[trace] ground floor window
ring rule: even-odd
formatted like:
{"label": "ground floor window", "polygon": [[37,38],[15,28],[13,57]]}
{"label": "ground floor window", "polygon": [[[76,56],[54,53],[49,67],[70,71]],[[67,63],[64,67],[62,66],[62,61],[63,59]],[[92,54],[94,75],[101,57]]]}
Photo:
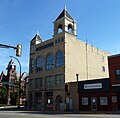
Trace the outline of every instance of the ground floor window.
{"label": "ground floor window", "polygon": [[100,97],[100,105],[108,105],[108,98],[106,97]]}
{"label": "ground floor window", "polygon": [[41,104],[42,100],[42,93],[36,93],[36,104]]}
{"label": "ground floor window", "polygon": [[46,92],[46,108],[49,109],[53,109],[53,92]]}
{"label": "ground floor window", "polygon": [[82,105],[88,105],[88,98],[86,97],[82,97]]}

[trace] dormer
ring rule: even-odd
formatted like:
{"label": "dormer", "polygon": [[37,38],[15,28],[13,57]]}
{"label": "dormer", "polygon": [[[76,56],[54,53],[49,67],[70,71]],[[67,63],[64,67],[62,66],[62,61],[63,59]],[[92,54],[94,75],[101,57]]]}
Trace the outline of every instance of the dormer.
{"label": "dormer", "polygon": [[31,41],[30,44],[31,42],[31,46],[37,45],[38,44],[42,42],[43,42],[42,38],[40,37],[38,33],[37,33]]}

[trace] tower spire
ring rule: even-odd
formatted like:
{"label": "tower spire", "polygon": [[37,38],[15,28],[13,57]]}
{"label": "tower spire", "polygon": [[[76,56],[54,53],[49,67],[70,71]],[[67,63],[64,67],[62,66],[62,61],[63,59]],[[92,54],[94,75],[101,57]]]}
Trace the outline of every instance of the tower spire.
{"label": "tower spire", "polygon": [[38,29],[36,34],[39,35],[39,32]]}
{"label": "tower spire", "polygon": [[66,18],[66,5],[64,5],[64,12]]}
{"label": "tower spire", "polygon": [[66,12],[66,5],[64,5],[64,9]]}

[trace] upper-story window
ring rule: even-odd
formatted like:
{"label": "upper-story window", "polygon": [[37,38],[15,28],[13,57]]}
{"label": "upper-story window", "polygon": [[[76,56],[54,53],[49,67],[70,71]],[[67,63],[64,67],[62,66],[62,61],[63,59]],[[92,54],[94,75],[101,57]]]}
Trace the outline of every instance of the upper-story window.
{"label": "upper-story window", "polygon": [[62,31],[62,25],[61,23],[58,27],[58,33],[61,33]]}
{"label": "upper-story window", "polygon": [[43,87],[42,86],[42,78],[40,77],[41,78],[36,78],[35,81],[35,88]]}
{"label": "upper-story window", "polygon": [[62,42],[64,42],[64,38],[62,36],[61,41]]}
{"label": "upper-story window", "polygon": [[30,79],[29,82],[29,89],[33,89],[34,87],[34,79]]}
{"label": "upper-story window", "polygon": [[46,82],[45,82],[47,87],[50,87],[54,86],[54,77],[52,76],[48,76],[50,77],[46,77]]}
{"label": "upper-story window", "polygon": [[68,32],[70,33],[74,32],[72,30],[72,25],[70,23],[68,26]]}
{"label": "upper-story window", "polygon": [[60,66],[64,65],[64,53],[61,51],[59,51],[56,55],[56,67],[60,67]]}
{"label": "upper-story window", "polygon": [[101,58],[102,63],[103,62],[105,61],[105,57],[103,55]]}
{"label": "upper-story window", "polygon": [[120,80],[120,69],[116,69],[116,79],[119,80]]}
{"label": "upper-story window", "polygon": [[43,69],[43,60],[41,56],[37,58],[36,63],[36,71],[42,71]]}
{"label": "upper-story window", "polygon": [[34,59],[31,59],[30,66],[30,72],[31,74],[34,70]]}
{"label": "upper-story window", "polygon": [[102,66],[102,71],[105,72],[105,66]]}
{"label": "upper-story window", "polygon": [[49,54],[47,57],[46,62],[46,70],[49,70],[53,68],[54,66],[54,59],[53,54]]}
{"label": "upper-story window", "polygon": [[58,85],[64,85],[64,75],[62,74],[58,75],[56,75],[55,78],[55,84]]}

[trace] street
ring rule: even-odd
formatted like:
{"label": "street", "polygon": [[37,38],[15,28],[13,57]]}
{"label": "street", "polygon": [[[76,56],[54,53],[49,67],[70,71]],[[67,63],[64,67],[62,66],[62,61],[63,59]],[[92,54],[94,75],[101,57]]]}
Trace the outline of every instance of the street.
{"label": "street", "polygon": [[67,114],[65,113],[66,114],[58,113],[49,113],[45,112],[47,113],[42,112],[44,113],[40,112],[26,111],[0,111],[0,118],[119,118],[120,116],[120,115],[116,114]]}

